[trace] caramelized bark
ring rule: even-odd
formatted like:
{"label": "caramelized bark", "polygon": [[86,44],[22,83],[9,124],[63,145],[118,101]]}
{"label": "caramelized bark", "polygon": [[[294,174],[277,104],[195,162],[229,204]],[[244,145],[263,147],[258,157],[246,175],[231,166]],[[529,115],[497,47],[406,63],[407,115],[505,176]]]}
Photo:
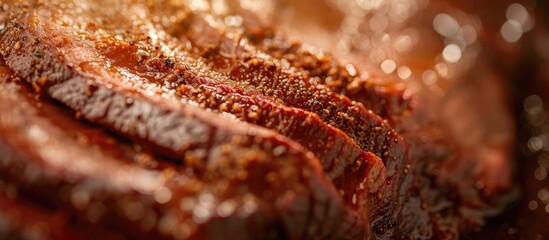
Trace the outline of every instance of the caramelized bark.
{"label": "caramelized bark", "polygon": [[[286,152],[281,152],[274,139],[269,154],[261,149],[267,148],[265,143],[250,142],[248,148],[237,150],[232,143],[242,141],[235,137],[224,146],[231,152],[207,164],[205,173],[199,173],[191,166],[179,167],[167,162],[156,163],[154,155],[143,167],[133,162],[144,157],[92,126],[74,121],[72,116],[60,111],[59,107],[45,101],[34,101],[35,95],[20,84],[3,82],[1,89],[2,104],[0,110],[4,114],[9,112],[16,113],[0,121],[0,130],[3,141],[0,171],[3,179],[16,185],[20,192],[26,191],[58,208],[64,208],[80,220],[118,231],[134,238],[158,237],[165,238],[177,238],[177,234],[199,239],[207,235],[223,234],[240,238],[252,238],[257,236],[299,238],[303,237],[340,235],[350,237],[364,234],[362,228],[348,229],[355,224],[361,225],[359,217],[344,207],[338,195],[320,175],[318,166],[306,157],[299,161],[294,150],[289,146]],[[100,143],[82,140],[91,138],[110,139]],[[326,214],[331,215],[336,224],[323,218]],[[224,224],[229,222],[233,228],[227,230]],[[281,155],[273,161],[273,152]],[[62,127],[70,127],[71,131],[67,131]],[[23,133],[16,129],[26,129]],[[292,183],[282,185],[277,182]],[[135,216],[134,211],[142,212]],[[115,146],[101,146],[110,144]]]}
{"label": "caramelized bark", "polygon": [[[0,51],[8,66],[37,92],[38,101],[25,95],[34,95],[21,83],[0,83],[4,91],[0,97],[7,100],[0,107],[8,117],[0,120],[0,153],[6,153],[0,175],[31,196],[23,196],[56,207],[66,205],[59,188],[81,188],[82,182],[101,182],[98,192],[75,193],[77,201],[90,194],[107,196],[102,203],[112,207],[114,213],[99,221],[98,231],[119,231],[130,237],[251,238],[368,238],[388,239],[404,237],[431,238],[456,238],[458,228],[468,229],[478,225],[490,207],[492,191],[506,190],[508,169],[501,142],[495,142],[496,147],[478,153],[462,139],[472,118],[460,118],[463,124],[445,125],[439,119],[454,119],[455,110],[441,111],[440,106],[464,106],[473,98],[448,91],[449,98],[431,97],[428,90],[415,99],[425,105],[412,109],[409,92],[385,77],[380,81],[362,74],[354,65],[343,65],[330,56],[311,47],[288,40],[262,23],[254,23],[253,13],[239,12],[244,18],[242,25],[231,23],[235,18],[214,7],[204,11],[198,6],[182,1],[47,1],[14,1],[4,4],[0,10],[1,28]],[[132,185],[125,193],[110,188],[123,180],[111,178],[118,173],[140,178],[137,172],[163,173],[159,188],[168,190],[170,198],[165,204],[166,192],[144,192]],[[159,218],[158,229],[144,229],[122,205],[145,208]],[[31,133],[9,131],[29,126],[56,137],[40,143],[50,149],[67,148],[66,152],[56,152],[58,159],[43,153]],[[58,176],[46,176],[38,182],[27,182],[20,172],[28,168],[64,172]],[[81,220],[89,222],[89,210],[73,203],[64,210]],[[476,165],[485,167],[482,173],[469,174],[469,159],[489,159]],[[494,122],[491,113],[501,114],[497,108],[478,115],[479,123]],[[486,96],[487,108],[503,101],[492,96]],[[22,105],[29,108],[15,108],[23,118],[12,117],[11,106]],[[94,166],[90,172],[77,172],[78,164]],[[121,171],[99,171],[103,164]],[[67,116],[63,107],[68,107],[76,119]],[[86,133],[83,138],[65,129]],[[0,199],[0,208],[13,203]],[[458,155],[457,148],[474,153]],[[230,208],[239,213],[231,215],[223,214]],[[124,137],[111,138],[107,130]],[[75,163],[68,161],[76,156],[84,156]],[[54,165],[55,161],[66,163],[66,167]],[[173,221],[184,222],[173,229]],[[83,120],[100,126],[93,128]],[[442,99],[449,103],[432,104]],[[0,71],[11,76],[7,68]],[[38,150],[27,149],[29,143]],[[480,89],[493,86],[480,84]],[[199,217],[210,213],[206,220]],[[78,235],[87,230],[75,230]],[[443,114],[432,118],[429,114]]]}
{"label": "caramelized bark", "polygon": [[381,80],[377,79],[373,76],[364,76],[351,64],[343,65],[337,61],[334,57],[310,46],[305,46],[297,40],[292,41],[287,39],[281,35],[267,36],[262,32],[254,32],[247,35],[249,40],[261,50],[267,53],[276,59],[285,61],[300,72],[314,84],[321,84],[327,87],[332,91],[345,96],[353,100],[361,103],[367,108],[380,116],[389,120],[397,119],[407,112],[412,110],[412,97],[405,93],[406,88],[403,86],[385,79]]}
{"label": "caramelized bark", "polygon": [[[87,35],[74,36],[62,23],[65,19],[57,13],[55,3],[49,3],[45,6],[28,4],[14,5],[11,18],[17,20],[20,26],[10,26],[2,36],[3,45],[23,45],[5,55],[6,63],[26,82],[32,85],[37,92],[60,102],[76,112],[76,117],[98,124],[172,159],[184,160],[185,168],[178,170],[177,176],[163,177],[155,170],[145,170],[120,161],[116,158],[103,156],[102,151],[79,147],[74,140],[67,139],[66,132],[55,124],[41,125],[43,120],[32,115],[32,109],[22,107],[18,115],[27,117],[5,123],[4,129],[16,127],[22,128],[34,124],[51,136],[44,142],[37,142],[25,135],[7,131],[3,139],[11,139],[6,144],[9,158],[4,158],[14,169],[43,163],[37,167],[45,172],[67,171],[63,174],[44,176],[44,180],[29,187],[44,189],[44,196],[59,204],[55,191],[65,186],[72,187],[89,181],[102,183],[89,196],[105,196],[104,205],[114,207],[106,218],[115,222],[115,228],[136,237],[167,235],[160,227],[145,235],[127,230],[135,228],[130,219],[114,215],[124,210],[121,201],[141,202],[146,210],[167,218],[168,225],[175,221],[182,224],[179,229],[187,230],[190,237],[229,235],[241,238],[256,237],[273,233],[291,238],[323,238],[331,236],[354,237],[364,235],[368,230],[362,221],[368,221],[344,205],[333,187],[323,178],[318,160],[298,144],[272,132],[205,111],[185,102],[181,102],[164,89],[123,77],[124,73],[117,69],[109,68],[97,51],[89,47],[94,42],[81,40]],[[243,216],[237,211],[228,216],[212,213],[210,207],[221,207],[225,201],[248,212]],[[39,154],[24,148],[24,144],[39,144],[48,148],[34,147],[30,149],[54,149],[55,156]],[[158,182],[150,176],[156,176],[162,181],[153,189],[161,189],[161,193],[152,193],[148,185]],[[191,202],[190,209],[181,209],[179,205],[186,200]],[[204,203],[204,195],[213,202],[213,206],[198,206]],[[135,186],[131,181],[141,179],[146,186]],[[149,95],[146,90],[161,91],[164,95]],[[78,164],[85,164],[88,170],[81,173]],[[18,98],[8,105],[20,106]],[[122,185],[124,192],[111,187]],[[83,215],[83,211],[76,206],[75,212]],[[224,223],[231,223],[231,229],[224,228]],[[9,175],[16,180],[24,181],[16,175]],[[81,156],[78,161],[70,162],[75,156]],[[187,179],[189,183],[181,184],[181,179]],[[203,212],[190,212],[194,208]],[[60,146],[65,146],[64,151],[59,151]],[[22,156],[12,154],[20,151]],[[203,220],[205,211],[208,216]]]}

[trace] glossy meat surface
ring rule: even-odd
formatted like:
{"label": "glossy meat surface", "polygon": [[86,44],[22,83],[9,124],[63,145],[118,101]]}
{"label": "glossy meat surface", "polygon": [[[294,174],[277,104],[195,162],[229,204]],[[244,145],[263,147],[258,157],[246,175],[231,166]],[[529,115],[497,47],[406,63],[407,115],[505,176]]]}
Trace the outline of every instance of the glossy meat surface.
{"label": "glossy meat surface", "polygon": [[[22,218],[3,232],[24,236],[34,221],[25,211],[34,207],[37,220],[47,212],[59,213],[62,217],[41,233],[47,238],[73,238],[91,232],[110,238],[220,239],[230,237],[241,239],[403,239],[457,238],[458,231],[469,231],[482,225],[482,220],[505,204],[497,203],[509,188],[508,157],[504,155],[512,142],[505,131],[500,137],[491,134],[509,126],[505,123],[487,131],[490,147],[476,148],[474,144],[486,138],[464,134],[472,123],[489,124],[507,118],[500,91],[481,100],[491,112],[478,116],[475,109],[464,111],[459,121],[445,121],[476,99],[466,89],[495,88],[500,78],[489,66],[482,66],[482,81],[460,80],[453,86],[442,85],[436,90],[398,83],[394,77],[360,70],[374,69],[369,61],[351,54],[343,59],[364,60],[364,64],[343,64],[334,56],[286,36],[289,32],[285,25],[302,18],[267,19],[269,11],[282,13],[300,5],[294,2],[283,7],[273,3],[262,16],[233,1],[224,1],[225,10],[207,1],[82,1],[60,0],[51,1],[13,0],[2,5],[0,46],[2,50],[0,96],[0,127],[1,179],[11,190],[0,196],[0,207],[12,206]],[[70,232],[58,230],[61,224],[70,225]],[[273,28],[270,21],[278,21],[280,28]],[[0,215],[0,219],[13,219],[12,215]],[[440,90],[450,97],[439,97]],[[334,38],[322,37],[328,43]]]}

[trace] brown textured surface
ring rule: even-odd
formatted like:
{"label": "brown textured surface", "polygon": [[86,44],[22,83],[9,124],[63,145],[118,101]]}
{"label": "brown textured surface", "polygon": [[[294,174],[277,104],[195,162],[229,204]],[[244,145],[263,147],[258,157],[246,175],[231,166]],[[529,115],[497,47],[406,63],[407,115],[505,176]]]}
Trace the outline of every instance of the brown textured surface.
{"label": "brown textured surface", "polygon": [[[482,226],[485,217],[498,213],[514,195],[510,190],[513,126],[508,106],[506,78],[489,54],[477,52],[481,45],[495,40],[485,37],[498,31],[484,30],[468,11],[482,7],[435,1],[387,1],[369,9],[359,1],[321,1],[311,5],[309,1],[265,1],[254,4],[244,1],[129,1],[11,1],[2,5],[1,45],[3,78],[0,109],[5,117],[0,119],[0,152],[4,154],[1,180],[8,186],[0,205],[9,206],[19,199],[25,199],[14,209],[45,208],[71,217],[51,224],[50,231],[41,232],[46,237],[96,232],[107,237],[224,238],[231,236],[241,238],[451,239]],[[433,29],[433,18],[442,11],[452,15],[462,25],[472,27],[479,39],[466,44],[457,63],[444,62],[440,55],[443,47],[459,38],[441,38]],[[408,65],[412,77],[404,81],[398,69],[388,71],[376,54],[379,49],[400,68]],[[28,226],[36,225],[31,218],[22,218],[5,234],[26,234]],[[397,52],[399,41],[409,33],[414,44],[409,52]],[[407,20],[399,22],[391,9],[405,6]],[[27,181],[26,169],[38,169],[39,181]],[[512,54],[500,44],[486,48],[496,54]],[[424,77],[427,70],[439,77],[434,83]],[[384,31],[378,31],[381,19],[390,20]],[[68,225],[71,231],[59,232],[59,225]],[[98,227],[85,228],[92,222]]]}

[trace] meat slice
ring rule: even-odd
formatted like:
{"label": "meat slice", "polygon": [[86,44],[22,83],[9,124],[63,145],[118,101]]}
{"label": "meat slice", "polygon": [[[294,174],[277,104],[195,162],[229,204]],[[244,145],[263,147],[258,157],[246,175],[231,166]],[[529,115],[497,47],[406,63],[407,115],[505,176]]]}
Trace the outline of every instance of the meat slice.
{"label": "meat slice", "polygon": [[[182,85],[179,89],[181,93],[205,107],[230,113],[242,120],[272,129],[289,137],[311,150],[319,158],[328,177],[334,180],[335,186],[343,192],[345,201],[357,205],[357,198],[370,198],[371,194],[380,192],[385,183],[385,168],[379,158],[373,154],[362,151],[349,137],[333,127],[328,126],[316,116],[298,109],[287,108],[265,100],[257,96],[247,96],[236,93],[226,93],[222,88],[202,85],[197,89],[191,88],[187,85]],[[368,206],[360,207],[367,211]]]}
{"label": "meat slice", "polygon": [[188,26],[188,29],[181,29],[186,34],[181,36],[188,40],[201,52],[203,56],[211,60],[214,68],[221,72],[227,72],[234,85],[240,86],[243,91],[247,91],[269,97],[279,101],[288,106],[299,108],[316,114],[327,123],[340,129],[354,139],[363,148],[381,157],[387,167],[389,175],[393,176],[397,169],[396,165],[403,163],[403,161],[393,161],[392,157],[402,159],[405,147],[400,136],[391,129],[380,117],[364,108],[361,104],[356,104],[345,97],[334,93],[325,87],[312,85],[298,73],[294,73],[287,69],[277,60],[259,51],[249,44],[230,35],[212,25],[199,15],[195,14],[183,20],[182,27]]}
{"label": "meat slice", "polygon": [[[167,89],[175,91],[173,97],[186,102],[190,102],[215,111],[229,113],[241,120],[274,130],[290,138],[308,148],[320,159],[326,173],[332,179],[338,178],[349,165],[356,165],[352,168],[355,173],[348,172],[346,179],[355,178],[360,182],[368,180],[363,177],[371,174],[365,172],[376,168],[384,172],[384,167],[378,157],[361,149],[354,140],[338,129],[331,126],[320,119],[316,114],[297,108],[285,106],[279,103],[275,99],[255,94],[251,94],[243,90],[227,77],[213,71],[195,58],[189,56],[188,52],[177,52],[177,45],[170,42],[174,41],[160,31],[151,28],[148,32],[154,32],[162,46],[160,50],[155,52],[155,48],[149,41],[119,40],[109,39],[109,46],[101,51],[111,65],[123,73],[126,78],[134,79],[153,84],[158,84]],[[384,181],[384,173],[377,182],[370,181],[369,192],[377,192]],[[348,189],[345,195],[350,198],[354,195],[353,184],[335,185],[341,189]],[[128,71],[125,66],[132,66],[132,71]],[[153,52],[146,55],[139,52]]]}
{"label": "meat slice", "polygon": [[[286,23],[283,19],[287,16],[298,15],[305,23],[311,19],[318,20],[324,26],[336,27],[337,21],[333,20],[341,17],[337,11],[332,11],[322,2],[316,2],[315,6],[311,6],[311,4],[297,1],[290,1],[286,4],[281,4],[277,1],[265,1],[252,5],[244,3],[238,0],[225,0],[228,8],[217,12],[214,6],[211,11],[206,11],[206,14],[213,14],[221,20],[215,21],[215,25],[223,25],[226,29],[235,30],[237,38],[245,39],[260,51],[280,61],[296,70],[313,84],[323,84],[334,92],[348,97],[365,105],[367,109],[371,110],[382,117],[390,120],[394,117],[399,116],[410,110],[412,102],[410,94],[406,94],[404,86],[393,81],[389,81],[387,76],[374,76],[372,72],[365,72],[363,68],[356,68],[353,64],[340,62],[329,53],[312,45],[302,43],[295,38],[290,38],[281,31],[280,27]],[[330,11],[328,16],[314,13],[322,11]],[[181,33],[181,29],[176,29],[172,26],[167,26],[172,31]],[[288,24],[293,25],[300,24],[299,20]],[[304,9],[299,9],[294,5],[300,5]],[[306,11],[312,8],[316,10]],[[324,49],[330,51],[330,47]]]}
{"label": "meat slice", "polygon": [[382,117],[393,121],[393,118],[398,118],[407,112],[411,111],[413,102],[410,95],[405,92],[406,88],[401,84],[369,75],[375,73],[360,73],[353,64],[342,65],[331,55],[313,47],[304,45],[297,40],[289,40],[280,34],[271,36],[267,33],[261,32],[253,32],[247,35],[249,40],[258,48],[279,60],[283,59],[300,72],[314,84],[322,84],[334,92],[345,96],[353,100],[361,103],[368,109]]}
{"label": "meat slice", "polygon": [[[17,80],[5,81],[5,74],[10,71],[2,67],[3,80],[0,89],[0,135],[2,139],[0,161],[1,180],[15,184],[20,192],[29,192],[36,198],[58,208],[66,209],[73,216],[84,222],[96,224],[108,233],[111,229],[133,238],[173,238],[186,237],[200,239],[205,237],[220,238],[218,234],[243,239],[252,239],[262,235],[266,238],[323,238],[334,236],[353,238],[364,235],[365,227],[357,213],[344,206],[339,195],[322,176],[316,159],[285,141],[283,137],[272,135],[271,140],[250,142],[247,148],[237,149],[239,135],[226,142],[223,148],[231,153],[222,153],[213,161],[208,161],[202,174],[192,165],[180,167],[171,163],[136,165],[128,156],[136,156],[119,140],[113,139],[113,146],[106,147],[83,141],[79,134],[93,132],[94,127],[76,121],[56,105],[46,100],[35,101],[37,95]],[[109,139],[108,135],[96,133],[98,139]],[[256,136],[264,136],[265,131],[257,130]],[[235,127],[246,124],[234,123]]]}
{"label": "meat slice", "polygon": [[[221,86],[200,85],[197,89],[188,85],[181,85],[178,89],[180,93],[190,100],[194,101],[207,108],[232,114],[241,120],[272,129],[298,142],[313,152],[320,160],[327,175],[332,179],[342,175],[344,168],[354,164],[359,165],[364,164],[384,168],[378,157],[370,153],[365,152],[350,138],[339,130],[324,123],[317,115],[298,109],[286,107],[257,96],[247,96],[241,93],[229,92]],[[374,186],[369,185],[370,191],[376,191]]]}
{"label": "meat slice", "polygon": [[[254,47],[243,42],[243,47],[239,47],[236,39],[225,36],[221,30],[214,27],[198,14],[182,18],[183,28],[170,30],[174,32],[181,30],[189,34],[183,41],[190,40],[190,46],[184,44],[183,53],[171,51],[170,40],[162,31],[154,30],[156,40],[161,46],[152,59],[142,58],[149,68],[138,70],[142,76],[152,81],[159,81],[162,85],[173,88],[175,84],[198,86],[196,85],[222,86],[221,92],[234,91],[238,94],[248,95],[281,103],[287,106],[315,113],[323,120],[354,138],[364,151],[370,151],[377,155],[384,161],[390,178],[385,190],[379,191],[374,195],[378,204],[372,204],[375,210],[370,213],[374,216],[382,216],[391,215],[398,210],[394,200],[406,165],[405,147],[401,138],[379,117],[359,104],[353,103],[348,99],[319,86],[309,84],[296,73],[286,72],[276,60],[268,57],[250,57]],[[117,61],[116,67],[128,62],[129,57],[119,57],[122,52],[108,48],[106,54]],[[152,51],[151,44],[135,42],[136,48]],[[205,57],[213,72],[196,60],[201,56]],[[322,157],[322,152],[314,151],[315,147],[308,142],[306,146]],[[157,75],[168,76],[164,79],[155,78]],[[346,199],[352,199],[353,194],[347,194]],[[165,6],[161,9],[178,9]],[[134,66],[133,62],[130,60],[129,66]],[[346,186],[347,190],[354,188]],[[184,28],[189,25],[191,29]]]}
{"label": "meat slice", "polygon": [[[273,159],[277,161],[287,158],[310,166],[294,166],[289,168],[310,176],[309,168],[319,171],[317,160],[294,142],[259,128],[243,124],[202,110],[172,91],[171,85],[155,81],[155,75],[144,79],[132,78],[141,75],[139,67],[126,64],[113,65],[120,50],[131,48],[135,43],[124,44],[107,37],[110,33],[94,37],[82,30],[73,35],[71,25],[63,21],[73,21],[77,19],[50,10],[57,8],[56,3],[35,6],[30,1],[22,5],[14,5],[7,18],[16,22],[17,26],[11,24],[2,36],[2,45],[13,46],[4,56],[6,63],[25,81],[31,84],[37,92],[54,99],[74,110],[77,119],[82,118],[101,125],[136,142],[170,159],[183,160],[185,165],[201,178],[213,180],[202,180],[215,187],[218,181],[229,181],[232,177],[224,175],[238,171],[238,167],[216,173],[221,166],[231,165],[233,161],[240,161],[241,156],[249,156],[254,161]],[[384,170],[378,158],[359,149],[353,141],[337,130],[323,123],[315,116],[302,111],[292,113],[287,109],[256,96],[257,101],[301,119],[312,118],[311,122],[321,130],[340,139],[332,146],[347,155],[347,149],[354,151],[349,159],[335,168],[335,173],[331,174],[339,188],[344,190],[347,205],[358,205],[358,214],[349,207],[342,206],[338,196],[311,197],[310,201],[323,203],[325,210],[318,210],[329,215],[331,211],[344,211],[334,214],[343,216],[343,223],[333,227],[342,226],[340,233],[331,229],[324,234],[363,234],[369,231],[367,214],[373,204],[369,198],[372,191],[379,192],[377,184],[384,181]],[[287,229],[288,237],[311,234],[324,235],[322,225],[338,220],[338,216],[327,221],[315,216],[316,209],[311,208],[290,217],[281,216],[284,227],[294,226],[285,222],[297,221],[295,229]],[[328,193],[333,189],[326,183],[320,181],[319,186],[304,187],[321,195],[324,187]],[[240,171],[264,177],[261,171],[248,169]],[[157,69],[158,59],[152,59],[146,63]],[[173,64],[167,59],[162,64],[168,68]],[[275,172],[285,171],[272,166],[267,168]],[[27,158],[18,161],[34,161],[35,155]],[[330,159],[333,166],[338,164],[336,159]],[[300,188],[299,179],[293,187]],[[43,188],[54,192],[53,186]],[[187,191],[177,187],[172,191]],[[366,184],[372,185],[368,193]],[[82,23],[70,22],[76,26]],[[92,29],[98,26],[88,25]],[[114,193],[113,198],[120,197]],[[165,73],[157,70],[157,74]],[[275,197],[283,197],[277,193]],[[192,80],[187,76],[186,81]]]}
{"label": "meat slice", "polygon": [[[172,104],[181,100],[179,95],[170,93],[170,75],[169,69],[174,68],[173,73],[188,85],[212,85],[218,76],[214,73],[200,74],[189,70],[201,64],[189,59],[186,66],[167,58],[157,58],[143,59],[148,69],[142,69],[137,62],[132,61],[133,52],[139,53],[137,47],[143,47],[150,51],[156,47],[138,41],[131,43],[120,42],[106,36],[99,36],[96,47],[109,61],[102,62],[98,61],[93,62],[100,67],[88,66],[89,59],[101,59],[94,50],[77,41],[71,46],[60,46],[62,52],[78,52],[88,58],[75,60],[75,55],[60,55],[69,63],[62,63],[58,68],[68,67],[66,80],[49,77],[45,80],[43,72],[26,66],[16,66],[16,63],[28,57],[33,58],[36,52],[40,52],[40,65],[59,64],[45,56],[59,54],[55,51],[48,51],[48,44],[42,39],[40,43],[36,43],[26,51],[22,50],[10,53],[6,58],[8,63],[26,79],[33,81],[32,76],[39,75],[33,79],[36,87],[77,111],[79,116],[101,124],[137,141],[149,146],[156,151],[176,159],[184,159],[186,164],[196,166],[196,171],[203,171],[203,161],[215,161],[216,155],[203,156],[208,146],[203,146],[201,138],[184,139],[181,133],[194,131],[196,135],[207,136],[208,132],[197,132],[201,123],[191,120],[187,125],[179,123],[184,114],[211,122],[191,107],[182,108],[180,104]],[[333,144],[322,144],[305,134],[305,138],[296,140],[304,143],[322,158],[329,175],[343,194],[348,205],[357,206],[362,214],[370,214],[370,208],[379,209],[371,197],[378,203],[385,195],[386,203],[390,202],[392,190],[381,189],[385,181],[385,172],[378,158],[359,149],[353,141],[337,130],[325,124],[315,116],[303,111],[287,109],[264,100],[260,97],[254,97],[264,107],[270,107],[295,118],[293,123],[284,124],[290,129],[278,131],[296,139],[300,132],[290,131],[292,126],[299,126],[299,120],[305,120],[325,132],[324,137],[328,135],[336,138]],[[154,88],[156,83],[163,86],[154,90],[162,92],[162,96],[146,98],[127,90],[134,88],[144,94]],[[226,140],[219,129],[228,127],[214,123],[217,136],[212,144],[212,148]],[[278,121],[284,123],[283,115],[270,111],[273,115],[269,115],[270,123]],[[26,39],[3,39],[8,42],[24,42],[33,44],[32,37]],[[153,132],[157,125],[168,126],[164,133]],[[117,71],[112,72],[106,71],[100,66],[110,65]],[[25,33],[12,34],[18,37],[28,34],[34,34],[32,30]],[[51,32],[62,32],[63,28],[51,29]],[[180,54],[174,54],[174,60],[181,60]],[[187,130],[184,126],[195,126],[194,130]],[[92,37],[84,32],[79,32],[81,36]],[[165,80],[158,79],[155,75],[165,76]],[[71,70],[70,65],[83,67]],[[112,83],[113,89],[103,87]],[[390,213],[389,208],[384,206],[383,210]],[[117,115],[128,116],[121,120]],[[145,109],[147,114],[142,114],[140,109]],[[126,88],[126,90],[116,90],[116,88]],[[48,38],[39,35],[38,39]],[[331,150],[324,154],[323,149]],[[55,28],[55,23],[48,27]],[[170,121],[165,122],[166,115]],[[220,89],[224,93],[229,90]],[[335,154],[341,155],[335,159]],[[244,142],[241,147],[247,146]],[[124,80],[128,81],[126,86]]]}
{"label": "meat slice", "polygon": [[225,72],[230,78],[233,87],[240,87],[243,91],[275,99],[285,105],[306,110],[315,113],[327,123],[340,129],[354,139],[363,150],[372,152],[381,158],[387,170],[388,182],[384,191],[379,191],[376,195],[378,201],[370,215],[384,219],[381,224],[376,221],[374,225],[386,225],[386,227],[374,227],[380,229],[385,229],[395,224],[386,222],[393,222],[396,217],[393,213],[398,212],[399,207],[396,200],[399,187],[406,172],[407,161],[405,144],[401,137],[381,118],[371,111],[365,109],[362,104],[351,102],[348,98],[331,92],[328,88],[311,84],[300,74],[287,69],[277,60],[257,50],[245,41],[241,41],[236,37],[230,38],[231,34],[225,34],[199,15],[193,15],[182,20],[182,37],[190,42],[205,58],[210,59],[214,68],[221,72]]}
{"label": "meat slice", "polygon": [[[179,9],[188,15],[176,19],[171,29],[166,29],[182,39],[173,40],[163,30],[147,28],[142,30],[154,33],[156,46],[148,42],[142,42],[137,38],[125,40],[134,44],[127,44],[114,40],[118,46],[128,45],[122,49],[106,47],[103,51],[113,62],[114,67],[135,68],[136,75],[146,81],[153,82],[169,88],[177,89],[178,86],[185,85],[199,86],[204,85],[221,87],[223,92],[230,91],[240,94],[257,97],[273,102],[279,102],[290,108],[296,108],[316,114],[325,122],[341,130],[354,139],[363,150],[372,152],[381,158],[388,166],[388,171],[392,176],[403,162],[403,157],[405,147],[400,136],[394,132],[384,120],[361,105],[351,102],[348,98],[334,93],[323,87],[312,85],[298,73],[294,73],[282,67],[278,61],[256,50],[251,45],[244,42],[240,46],[236,35],[231,37],[222,30],[212,26],[202,15],[188,13],[188,6],[175,4],[175,6],[168,4],[155,10],[149,14],[171,14],[178,15],[169,9]],[[146,66],[136,66],[135,54],[142,58],[140,63]],[[123,74],[130,74],[125,69]],[[205,58],[206,64],[201,60]]]}
{"label": "meat slice", "polygon": [[[340,20],[342,16],[336,11],[330,11],[328,18],[325,14],[317,14],[323,10],[329,11],[323,2],[316,2],[314,11],[306,11],[312,7],[309,3],[294,1],[288,1],[289,4],[281,4],[275,1],[263,1],[251,5],[238,0],[226,0],[228,8],[221,11],[216,11],[214,6],[207,14],[214,13],[220,20],[215,23],[231,30],[236,30],[238,37],[246,40],[259,50],[265,53],[298,71],[315,84],[323,84],[336,93],[347,96],[351,99],[364,104],[366,108],[373,111],[382,117],[391,120],[400,116],[411,109],[412,100],[402,84],[398,84],[394,81],[389,81],[386,76],[374,76],[369,72],[364,72],[365,68],[357,68],[352,64],[340,61],[325,50],[331,51],[331,48],[320,49],[313,45],[299,42],[296,38],[290,38],[291,34],[284,36],[285,30],[278,25],[284,25],[287,20],[285,16],[301,16],[302,20],[308,20],[313,19],[320,22],[322,26],[328,26],[336,32],[338,22],[334,19]],[[296,21],[288,24],[293,25],[307,24],[308,21]],[[304,9],[291,8],[298,4]],[[318,28],[318,26],[308,25],[312,28]],[[324,39],[316,39],[321,43]]]}
{"label": "meat slice", "polygon": [[[56,0],[52,1],[9,0],[0,9],[0,71],[7,80],[0,82],[0,179],[16,186],[25,202],[14,204],[14,199],[0,199],[0,208],[13,205],[17,209],[32,205],[61,211],[76,221],[75,226],[97,224],[96,231],[109,235],[115,232],[134,238],[257,238],[324,239],[328,238],[369,239],[455,237],[459,228],[470,228],[469,223],[481,220],[488,206],[476,184],[479,178],[486,187],[482,191],[506,189],[507,183],[497,181],[504,178],[491,171],[474,173],[488,177],[474,178],[466,171],[471,160],[461,157],[454,147],[470,146],[461,137],[472,117],[461,124],[445,125],[440,119],[452,119],[454,111],[439,111],[441,106],[465,107],[469,101],[452,101],[453,92],[448,91],[449,103],[438,104],[439,96],[423,92],[418,100],[425,104],[416,109],[407,89],[385,79],[378,81],[360,71],[308,46],[290,41],[262,25],[255,29],[249,27],[250,19],[239,20],[219,7],[221,2],[200,2],[147,0],[97,1]],[[494,151],[478,152],[474,159],[490,158],[496,164],[488,165],[508,173],[498,147]],[[494,121],[488,115],[501,112],[497,109],[478,116],[487,122]],[[488,96],[487,106],[494,106],[502,100]],[[96,203],[108,212],[95,216]],[[75,229],[75,234],[83,234],[90,229]],[[443,112],[440,118],[429,116]],[[152,224],[142,222],[155,218]]]}

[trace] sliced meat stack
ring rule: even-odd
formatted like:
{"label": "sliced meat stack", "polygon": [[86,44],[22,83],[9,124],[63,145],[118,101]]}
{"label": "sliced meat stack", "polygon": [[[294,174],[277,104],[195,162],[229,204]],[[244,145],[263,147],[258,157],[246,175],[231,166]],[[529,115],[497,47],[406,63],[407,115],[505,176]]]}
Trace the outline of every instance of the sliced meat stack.
{"label": "sliced meat stack", "polygon": [[[368,239],[423,238],[431,235],[409,229],[412,223],[433,222],[428,228],[448,227],[448,237],[457,234],[460,216],[437,215],[418,199],[421,177],[410,167],[417,158],[411,153],[430,148],[408,145],[395,126],[402,130],[404,118],[414,111],[412,98],[402,86],[381,81],[355,81],[356,70],[342,65],[330,56],[313,52],[266,27],[254,28],[241,23],[241,17],[227,20],[223,14],[201,8],[200,2],[125,0],[115,2],[103,0],[71,1],[8,0],[3,3],[0,14],[0,207],[0,237],[68,239],[146,239]],[[439,189],[442,194],[452,194],[452,188]]]}

